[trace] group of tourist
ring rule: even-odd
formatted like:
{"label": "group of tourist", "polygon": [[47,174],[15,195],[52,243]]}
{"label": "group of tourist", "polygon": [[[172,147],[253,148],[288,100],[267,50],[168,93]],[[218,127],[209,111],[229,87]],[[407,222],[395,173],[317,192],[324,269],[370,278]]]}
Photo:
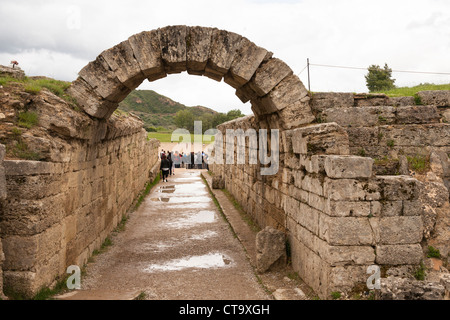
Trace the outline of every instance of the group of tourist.
{"label": "group of tourist", "polygon": [[175,151],[175,153],[170,152],[163,150],[160,154],[161,163],[160,168],[162,175],[163,182],[167,182],[167,177],[171,175],[175,175],[174,168],[199,169],[205,169],[209,170],[208,161],[208,156],[205,152],[201,152],[193,153],[195,152],[187,153]]}

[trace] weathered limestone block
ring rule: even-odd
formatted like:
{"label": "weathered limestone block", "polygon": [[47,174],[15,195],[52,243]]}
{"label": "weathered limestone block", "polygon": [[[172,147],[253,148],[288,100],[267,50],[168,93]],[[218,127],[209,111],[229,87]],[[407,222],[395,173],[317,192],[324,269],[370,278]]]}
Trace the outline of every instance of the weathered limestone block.
{"label": "weathered limestone block", "polygon": [[419,216],[398,216],[394,217],[371,218],[371,222],[374,227],[376,236],[376,242],[383,245],[406,244],[413,244],[421,242],[423,235],[423,229],[422,218]]}
{"label": "weathered limestone block", "polygon": [[332,266],[347,265],[369,265],[373,264],[375,260],[375,256],[374,249],[370,246],[334,246],[330,245],[324,241],[318,240],[319,246],[318,251],[321,257]]}
{"label": "weathered limestone block", "polygon": [[4,162],[4,158],[6,153],[6,149],[4,145],[0,144],[0,201],[6,199],[7,195],[7,191],[6,180]]}
{"label": "weathered limestone block", "polygon": [[358,107],[382,106],[387,106],[389,101],[389,97],[384,94],[380,93],[373,94],[369,93],[369,94],[364,93],[362,94],[355,94],[354,96],[355,106]]}
{"label": "weathered limestone block", "polygon": [[319,237],[326,241],[331,245],[344,245],[348,246],[361,245],[374,245],[374,235],[368,218],[344,217],[332,217],[322,214],[319,221]]}
{"label": "weathered limestone block", "polygon": [[108,101],[104,99],[83,79],[79,76],[70,86],[67,91],[71,96],[75,98],[77,102],[83,109],[86,113],[94,117],[102,119],[107,118],[111,115],[118,106],[118,103]]}
{"label": "weathered limestone block", "polygon": [[261,65],[256,72],[254,77],[249,84],[250,88],[259,96],[261,97],[267,94],[286,77],[292,75],[293,73],[292,69],[282,61],[276,58],[273,58]]}
{"label": "weathered limestone block", "polygon": [[165,65],[166,74],[180,73],[187,70],[186,59],[187,45],[186,41],[187,37],[187,26],[169,26],[158,30],[160,35],[161,55],[163,61]]}
{"label": "weathered limestone block", "polygon": [[377,176],[377,182],[381,189],[381,191],[384,200],[414,200],[418,199],[419,193],[422,186],[422,183],[416,179],[408,176]]}
{"label": "weathered limestone block", "polygon": [[390,276],[390,277],[381,279],[381,289],[379,293],[379,299],[382,300],[444,300],[445,288],[442,284],[426,281],[422,281]]}
{"label": "weathered limestone block", "polygon": [[[6,149],[4,145],[0,144],[0,202],[4,201],[5,200],[7,196],[7,192],[5,174],[5,169],[3,165],[4,158],[6,151]],[[3,291],[3,263],[5,259],[5,256],[3,251],[2,240],[2,231],[0,226],[0,299],[4,298]]]}
{"label": "weathered limestone block", "polygon": [[282,232],[271,227],[267,227],[258,233],[256,237],[257,261],[257,266],[258,272],[263,273],[269,270],[274,270],[279,269],[285,267],[286,261],[285,234]]}
{"label": "weathered limestone block", "polygon": [[50,174],[59,174],[63,173],[64,166],[60,163],[44,162],[39,161],[19,160],[5,160],[4,164],[6,171],[6,175],[9,176],[35,175]]}
{"label": "weathered limestone block", "polygon": [[325,110],[321,115],[321,118],[327,122],[335,122],[342,126],[349,126],[353,127],[358,126],[371,126],[391,124],[395,122],[395,111],[394,107],[386,106],[380,106],[378,107],[362,107],[340,108],[334,108]]}
{"label": "weathered limestone block", "polygon": [[415,101],[414,97],[410,96],[408,97],[389,97],[388,104],[389,105],[391,105],[395,107],[404,106],[410,106],[415,105]]}
{"label": "weathered limestone block", "polygon": [[376,245],[376,264],[395,265],[418,265],[421,260],[423,255],[422,248],[420,244],[408,244],[404,245]]}
{"label": "weathered limestone block", "polygon": [[325,178],[324,184],[323,188],[325,197],[331,200],[338,201],[361,201],[366,200],[366,194],[365,184],[357,180],[351,179],[335,179]]}
{"label": "weathered limestone block", "polygon": [[252,42],[245,38],[242,38],[240,48],[236,54],[230,67],[229,72],[225,77],[224,81],[236,89],[239,88],[248,82],[249,82],[252,77],[257,69],[270,53],[266,50],[262,48],[257,46]]}
{"label": "weathered limestone block", "polygon": [[149,81],[153,81],[162,78],[166,77],[166,73],[164,67],[161,56],[161,49],[160,45],[159,34],[157,30],[148,32],[144,32],[131,36],[128,40],[130,45],[133,50],[134,55],[138,62],[141,70],[148,79]]}
{"label": "weathered limestone block", "polygon": [[365,217],[369,216],[372,212],[371,206],[371,202],[367,201],[342,201],[328,200],[325,209],[325,213],[331,216],[342,216],[340,217],[348,216],[361,217]]}
{"label": "weathered limestone block", "polygon": [[306,154],[310,155],[315,154],[324,154],[345,155],[349,155],[349,147],[348,136],[345,130],[335,123],[327,123],[323,124],[311,125],[306,127],[295,129],[292,136],[293,152],[299,154]]}
{"label": "weathered limestone block", "polygon": [[188,27],[187,37],[186,41],[187,49],[187,73],[195,75],[203,75],[210,55],[211,49],[212,37],[213,33],[216,29],[211,28],[199,27]]}
{"label": "weathered limestone block", "polygon": [[429,106],[405,106],[396,108],[396,119],[398,124],[415,124],[436,123],[440,123],[440,116],[436,107],[428,105]]}
{"label": "weathered limestone block", "polygon": [[336,156],[330,155],[325,158],[324,166],[328,177],[333,178],[348,178],[352,179],[357,178],[368,178],[372,176],[372,168],[374,160],[370,158],[353,156]]}
{"label": "weathered limestone block", "polygon": [[323,92],[319,92],[313,94],[311,101],[311,107],[314,111],[318,111],[320,112],[332,108],[352,108],[354,105],[354,93],[345,93]]}
{"label": "weathered limestone block", "polygon": [[[306,102],[309,102],[309,98],[308,93],[306,89],[303,84],[298,77],[294,75],[289,75],[291,76],[286,77],[268,94],[263,98],[262,97],[258,103],[262,108],[262,109],[266,114],[274,112],[279,111],[289,106],[302,105]],[[308,107],[303,107],[310,112],[309,104]]]}
{"label": "weathered limestone block", "polygon": [[111,71],[109,66],[101,54],[95,60],[91,62],[79,72],[79,76],[91,86],[95,92],[103,98],[111,102],[121,102],[132,90],[121,83],[113,71]]}
{"label": "weathered limestone block", "polygon": [[139,65],[139,64],[134,55],[134,52],[128,40],[102,52],[101,55],[105,60],[108,64],[110,68],[115,74],[119,80],[121,82],[127,87],[132,90],[138,87],[143,81],[146,78]]}
{"label": "weathered limestone block", "polygon": [[439,107],[443,107],[450,106],[450,91],[448,90],[430,90],[428,91],[421,91],[417,93],[418,97],[419,97],[422,104],[427,105],[433,105]]}
{"label": "weathered limestone block", "polygon": [[242,37],[237,34],[232,32],[228,32],[224,30],[214,30],[212,38],[212,42],[210,58],[205,69],[204,75],[212,79],[217,81],[221,81],[222,77],[227,73],[230,68],[234,58],[241,45]]}

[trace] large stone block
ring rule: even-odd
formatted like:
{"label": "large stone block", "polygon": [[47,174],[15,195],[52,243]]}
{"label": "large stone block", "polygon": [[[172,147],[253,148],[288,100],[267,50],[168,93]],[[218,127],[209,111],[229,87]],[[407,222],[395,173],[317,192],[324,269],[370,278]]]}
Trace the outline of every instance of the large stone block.
{"label": "large stone block", "polygon": [[421,260],[423,255],[422,248],[420,244],[408,244],[404,245],[380,245],[376,246],[376,264],[393,265],[418,265]]}
{"label": "large stone block", "polygon": [[415,244],[421,242],[423,235],[423,227],[422,218],[419,216],[397,216],[393,217],[373,218],[370,220],[375,233],[376,243],[384,245],[407,244]]}
{"label": "large stone block", "polygon": [[110,68],[115,74],[119,80],[121,82],[127,87],[132,90],[133,90],[137,87],[143,82],[146,77],[142,71],[139,64],[134,55],[134,52],[128,40],[100,53],[108,64]]}
{"label": "large stone block", "polygon": [[395,111],[394,107],[386,106],[382,106],[378,107],[362,107],[340,108],[326,109],[321,115],[322,120],[328,122],[335,122],[342,126],[346,127],[371,126],[391,124],[395,122]]}
{"label": "large stone block", "polygon": [[289,66],[279,59],[273,58],[261,65],[256,72],[254,77],[249,84],[250,88],[259,96],[261,97],[267,94],[277,85],[285,78],[293,73],[292,69]]}
{"label": "large stone block", "polygon": [[67,91],[77,102],[83,109],[86,113],[96,118],[101,118],[99,119],[108,118],[114,111],[118,107],[118,103],[108,101],[104,99],[83,79],[79,76],[70,86]]}
{"label": "large stone block", "polygon": [[211,28],[199,27],[188,27],[187,40],[186,38],[187,48],[187,73],[195,75],[203,75],[211,52],[211,48],[212,38],[213,33],[216,29]]}
{"label": "large stone block", "polygon": [[319,237],[327,242],[331,245],[344,245],[348,246],[361,245],[374,245],[374,235],[368,218],[344,217],[332,217],[322,214],[319,221]]}
{"label": "large stone block", "polygon": [[282,232],[271,227],[267,227],[258,233],[256,237],[257,261],[257,266],[258,272],[263,273],[269,270],[274,270],[285,267],[286,261],[285,234]]}
{"label": "large stone block", "polygon": [[380,187],[383,200],[395,201],[396,200],[414,200],[418,199],[419,194],[422,183],[416,179],[408,176],[377,176],[377,183]]}
{"label": "large stone block", "polygon": [[159,29],[161,50],[161,56],[163,61],[165,65],[165,69],[168,74],[179,73],[186,71],[187,67],[186,61],[187,45],[187,26],[169,26],[164,28]]}
{"label": "large stone block", "polygon": [[159,34],[157,30],[148,32],[144,32],[131,36],[128,41],[133,50],[135,58],[136,58],[142,71],[149,81],[153,81],[162,78],[166,77],[166,74],[161,56],[161,49],[160,45]]}
{"label": "large stone block", "polygon": [[332,108],[350,108],[354,106],[354,93],[343,93],[323,92],[319,92],[313,94],[311,101],[311,106],[314,111],[318,111],[320,112]]}
{"label": "large stone block", "polygon": [[372,168],[374,160],[370,158],[353,156],[338,156],[330,155],[325,158],[325,162],[324,166],[328,177],[333,178],[348,178],[352,179],[357,178],[368,178],[372,176]]}
{"label": "large stone block", "polygon": [[101,54],[95,60],[91,62],[79,72],[79,76],[90,85],[97,94],[103,98],[111,102],[121,102],[132,90],[124,85],[119,80],[114,72],[110,70],[108,63],[105,60]]}
{"label": "large stone block", "polygon": [[293,130],[292,141],[294,153],[311,155],[324,154],[345,155],[349,155],[349,147],[348,136],[345,130],[335,123],[327,123],[325,124],[316,124]]}
{"label": "large stone block", "polygon": [[324,196],[329,199],[335,201],[361,201],[366,200],[366,195],[365,184],[357,180],[351,179],[334,179],[326,178],[324,182]]}
{"label": "large stone block", "polygon": [[450,91],[448,90],[430,90],[428,91],[421,91],[417,93],[418,97],[419,97],[422,104],[427,105],[433,105],[439,107],[443,107],[450,106]]}
{"label": "large stone block", "polygon": [[204,75],[212,79],[217,81],[221,81],[222,77],[227,73],[230,68],[235,56],[241,45],[242,37],[237,34],[232,32],[228,32],[224,30],[214,30],[212,38],[212,42],[210,58],[205,69]]}
{"label": "large stone block", "polygon": [[[294,75],[289,75],[291,76],[286,77],[267,95],[257,103],[261,106],[265,113],[270,113],[278,111],[283,109],[289,106],[296,105],[301,105],[306,102],[309,102],[309,98],[308,93],[306,89],[303,84],[298,77]],[[310,109],[309,104],[307,109],[311,110]]]}
{"label": "large stone block", "polygon": [[429,106],[404,106],[396,108],[396,119],[398,124],[416,124],[435,123],[439,123],[441,118],[437,109],[436,106],[432,106],[428,105]]}
{"label": "large stone block", "polygon": [[367,201],[342,201],[328,200],[325,209],[325,213],[331,216],[346,217],[344,216],[355,217],[368,217],[372,213],[371,208],[371,202]]}
{"label": "large stone block", "polygon": [[230,67],[229,72],[225,77],[224,81],[236,89],[241,87],[245,84],[250,81],[255,72],[263,61],[267,56],[269,54],[267,50],[257,46],[246,38],[242,38],[240,48],[236,54]]}
{"label": "large stone block", "polygon": [[4,164],[6,172],[6,176],[13,176],[32,175],[55,174],[59,174],[63,173],[64,168],[62,164],[58,163],[46,162],[39,161],[19,160],[5,160]]}

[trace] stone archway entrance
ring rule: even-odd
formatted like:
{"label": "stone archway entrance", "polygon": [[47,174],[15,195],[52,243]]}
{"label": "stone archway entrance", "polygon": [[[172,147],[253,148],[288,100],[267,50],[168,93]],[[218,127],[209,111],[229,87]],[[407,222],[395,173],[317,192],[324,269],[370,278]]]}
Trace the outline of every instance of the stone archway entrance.
{"label": "stone archway entrance", "polygon": [[307,91],[297,76],[293,75],[291,68],[278,58],[274,58],[272,53],[256,45],[246,38],[234,33],[214,28],[179,26],[169,26],[164,28],[133,35],[127,40],[103,52],[79,72],[79,77],[68,90],[87,114],[97,118],[107,119],[114,111],[125,97],[145,80],[154,81],[172,74],[186,71],[193,75],[203,75],[215,80],[224,82],[236,89],[236,94],[243,103],[250,101],[256,117],[271,115],[271,125],[289,129],[315,120],[308,103],[309,99]]}

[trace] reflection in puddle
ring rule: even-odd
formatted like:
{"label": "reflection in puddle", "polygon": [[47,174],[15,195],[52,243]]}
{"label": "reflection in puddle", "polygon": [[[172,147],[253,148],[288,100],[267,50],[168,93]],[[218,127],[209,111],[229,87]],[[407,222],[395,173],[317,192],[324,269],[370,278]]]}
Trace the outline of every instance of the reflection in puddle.
{"label": "reflection in puddle", "polygon": [[161,198],[151,198],[151,201],[160,202],[169,202],[170,200],[170,198],[165,198],[159,197]]}
{"label": "reflection in puddle", "polygon": [[209,230],[198,234],[192,235],[185,239],[178,239],[173,238],[167,241],[162,241],[155,243],[144,243],[139,246],[142,251],[147,251],[160,252],[175,248],[185,244],[191,241],[199,241],[204,240],[218,236],[217,232]]}
{"label": "reflection in puddle", "polygon": [[232,260],[220,253],[210,253],[210,254],[199,256],[195,256],[179,259],[172,260],[163,264],[153,264],[144,269],[145,272],[162,271],[176,271],[188,268],[197,268],[201,269],[214,268],[218,268],[225,267],[231,264]]}
{"label": "reflection in puddle", "polygon": [[207,223],[211,223],[215,222],[216,218],[214,211],[200,211],[200,212],[187,216],[187,217],[176,220],[175,221],[166,223],[166,226],[170,228],[181,229],[179,228],[184,228],[199,224]]}
{"label": "reflection in puddle", "polygon": [[210,198],[207,196],[201,196],[187,197],[183,197],[177,196],[179,197],[165,197],[151,198],[152,201],[159,202],[157,201],[163,202],[180,203],[205,203],[210,201]]}

